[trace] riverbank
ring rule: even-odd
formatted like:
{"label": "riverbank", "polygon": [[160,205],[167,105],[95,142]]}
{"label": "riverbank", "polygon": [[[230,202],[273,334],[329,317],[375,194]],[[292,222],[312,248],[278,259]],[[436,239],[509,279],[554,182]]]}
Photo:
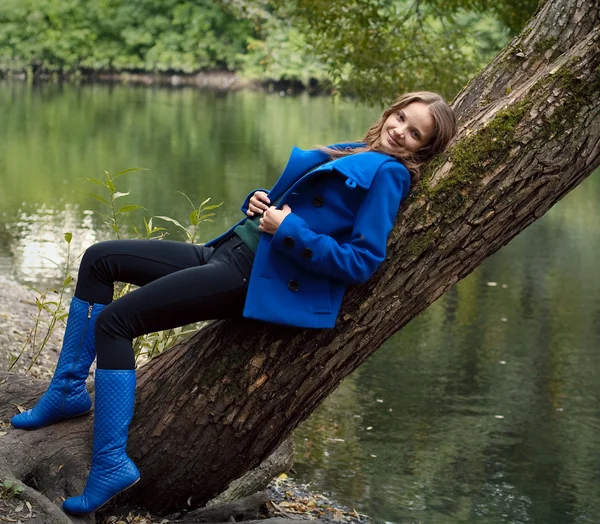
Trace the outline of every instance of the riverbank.
{"label": "riverbank", "polygon": [[[38,312],[36,301],[37,293],[33,290],[0,274],[0,370],[8,371],[13,361],[18,359],[12,371],[24,374],[29,367],[29,374],[35,378],[46,379],[51,378],[53,368],[58,359],[64,329],[61,325],[51,334],[44,351],[37,355],[30,342],[30,336],[35,325]],[[41,333],[45,332],[42,325]]]}
{"label": "riverbank", "polygon": [[267,78],[263,79],[249,78],[232,71],[205,71],[192,74],[174,73],[159,73],[116,71],[78,71],[71,73],[59,73],[42,70],[31,71],[27,72],[10,72],[0,73],[0,79],[7,81],[15,81],[37,83],[59,83],[88,84],[111,84],[168,87],[190,87],[223,91],[252,90],[270,92],[277,92],[281,94],[298,94],[304,92],[314,95],[328,95],[333,93],[332,87],[313,79],[306,84],[296,80],[275,79]]}

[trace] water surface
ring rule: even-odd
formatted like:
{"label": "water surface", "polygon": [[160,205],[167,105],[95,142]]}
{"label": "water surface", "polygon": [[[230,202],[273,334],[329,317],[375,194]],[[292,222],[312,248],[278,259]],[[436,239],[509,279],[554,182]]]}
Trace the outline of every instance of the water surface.
{"label": "water surface", "polygon": [[[387,343],[350,377],[297,432],[297,478],[380,522],[415,523],[527,523],[554,524],[600,522],[600,282],[597,275],[600,256],[600,174],[596,173],[537,222],[457,285]],[[112,235],[98,214],[106,209],[88,193],[103,189],[83,179],[138,166],[148,170],[119,178],[118,190],[132,193],[121,204],[144,204],[146,217],[165,214],[185,223],[191,208],[179,190],[197,204],[208,197],[223,204],[212,223],[203,224],[199,238],[208,241],[240,218],[239,205],[250,189],[270,186],[281,172],[293,144],[303,147],[359,138],[379,112],[323,98],[293,98],[257,93],[222,94],[185,89],[175,90],[118,86],[44,86],[34,88],[19,84],[0,84],[0,181],[0,271],[24,283],[40,287],[59,285],[62,278],[55,262],[64,263],[64,232],[73,232],[72,252],[79,255],[89,244]],[[122,217],[123,236],[133,237],[133,225],[142,228],[142,211]],[[181,238],[176,229],[167,223],[172,238]]]}

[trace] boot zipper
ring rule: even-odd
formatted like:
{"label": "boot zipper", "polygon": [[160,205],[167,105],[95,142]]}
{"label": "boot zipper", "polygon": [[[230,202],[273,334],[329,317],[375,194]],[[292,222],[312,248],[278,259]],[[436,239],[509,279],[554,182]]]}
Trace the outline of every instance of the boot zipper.
{"label": "boot zipper", "polygon": [[73,370],[76,366],[85,337],[86,332],[89,321],[91,319],[93,304],[90,304],[88,308],[87,317],[83,328],[81,337],[76,353],[75,358],[67,376],[62,397],[61,412],[64,412],[64,406],[66,399],[67,392]]}

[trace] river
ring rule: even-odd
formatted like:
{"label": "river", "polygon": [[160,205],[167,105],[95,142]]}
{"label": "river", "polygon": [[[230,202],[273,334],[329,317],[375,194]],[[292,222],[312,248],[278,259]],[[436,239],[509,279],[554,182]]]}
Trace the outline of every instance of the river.
{"label": "river", "polygon": [[[394,337],[348,379],[296,432],[297,448],[296,478],[379,522],[440,524],[553,523],[600,523],[600,249],[600,175],[598,171],[548,213],[453,288]],[[64,232],[73,232],[72,252],[77,255],[92,243],[112,236],[102,216],[105,206],[88,193],[104,189],[86,180],[135,166],[147,169],[118,178],[118,191],[131,192],[120,204],[141,204],[147,209],[122,216],[122,235],[132,237],[134,225],[142,229],[142,216],[166,215],[185,223],[192,208],[181,192],[197,204],[210,197],[212,203],[221,203],[212,222],[201,223],[199,239],[208,240],[239,219],[239,204],[251,189],[270,186],[283,168],[292,145],[305,147],[359,138],[379,111],[325,98],[291,97],[252,92],[220,93],[195,90],[93,85],[80,87],[48,84],[36,88],[19,83],[0,83],[0,181],[0,273],[30,286],[59,286],[65,253]],[[182,239],[173,224],[155,219],[154,224],[167,226],[173,239]]]}

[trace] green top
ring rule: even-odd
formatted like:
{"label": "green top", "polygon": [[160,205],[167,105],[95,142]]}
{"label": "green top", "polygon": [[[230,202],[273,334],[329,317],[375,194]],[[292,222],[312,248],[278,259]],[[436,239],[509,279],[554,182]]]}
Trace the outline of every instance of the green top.
{"label": "green top", "polygon": [[234,233],[255,253],[256,253],[261,232],[258,228],[259,226],[259,220],[261,215],[257,215],[247,219],[243,224],[238,226],[234,229]]}
{"label": "green top", "polygon": [[[234,229],[234,233],[255,253],[256,253],[261,232],[259,229],[259,219],[261,218],[262,214],[247,219],[242,225],[238,226]],[[278,206],[281,197],[271,204],[271,206]]]}

